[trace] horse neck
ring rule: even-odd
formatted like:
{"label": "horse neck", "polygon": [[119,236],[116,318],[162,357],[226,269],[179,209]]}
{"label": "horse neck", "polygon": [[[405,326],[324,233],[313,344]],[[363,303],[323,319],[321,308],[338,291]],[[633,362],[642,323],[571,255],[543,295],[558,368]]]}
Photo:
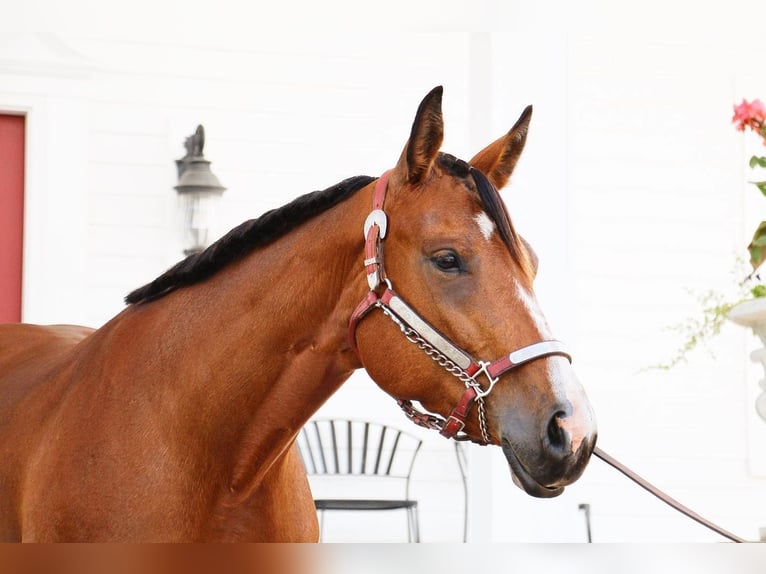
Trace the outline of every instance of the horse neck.
{"label": "horse neck", "polygon": [[213,450],[234,452],[233,488],[257,482],[293,439],[312,414],[360,364],[346,340],[348,320],[366,290],[363,269],[362,226],[371,202],[371,189],[363,189],[342,203],[306,223],[269,246],[256,251],[198,285],[177,290],[155,302],[129,309],[123,321],[144,339],[157,338],[143,350],[161,366],[163,384],[172,385],[171,399],[194,410],[181,415],[190,419],[191,432],[213,443]]}

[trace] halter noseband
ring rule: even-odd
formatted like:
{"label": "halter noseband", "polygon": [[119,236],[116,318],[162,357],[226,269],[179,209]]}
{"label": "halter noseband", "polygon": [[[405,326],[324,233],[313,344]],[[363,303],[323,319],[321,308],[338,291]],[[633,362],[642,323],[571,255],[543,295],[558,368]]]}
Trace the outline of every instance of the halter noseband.
{"label": "halter noseband", "polygon": [[[545,340],[519,349],[491,362],[476,360],[467,352],[450,341],[427,322],[393,290],[392,282],[386,277],[382,257],[382,242],[387,233],[388,220],[383,207],[390,171],[386,171],[377,181],[373,196],[373,207],[364,224],[365,248],[364,265],[370,290],[354,311],[349,322],[349,343],[359,356],[355,334],[359,322],[372,310],[378,308],[398,326],[405,337],[451,374],[463,382],[466,388],[458,403],[446,420],[436,415],[424,413],[416,409],[410,400],[397,400],[408,418],[418,425],[439,431],[445,437],[460,440],[472,440],[463,431],[469,413],[474,403],[478,404],[479,418],[483,444],[488,444],[490,440],[483,398],[490,393],[502,375],[532,361],[552,355],[565,356],[571,363],[571,358],[562,342],[554,340]],[[476,379],[482,374],[487,378],[488,386],[484,390]]]}

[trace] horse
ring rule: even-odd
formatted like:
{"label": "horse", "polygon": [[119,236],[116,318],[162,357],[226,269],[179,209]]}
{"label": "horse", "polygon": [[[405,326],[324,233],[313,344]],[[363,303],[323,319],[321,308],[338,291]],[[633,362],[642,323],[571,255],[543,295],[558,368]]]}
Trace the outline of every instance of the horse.
{"label": "horse", "polygon": [[184,259],[152,281],[128,294],[124,309],[96,331],[79,326],[0,325],[0,541],[317,541],[318,527],[311,491],[294,441],[304,423],[360,367],[417,422],[447,436],[501,447],[515,484],[534,497],[555,497],[584,472],[598,436],[594,414],[564,346],[553,337],[532,289],[539,261],[532,248],[516,231],[498,192],[508,181],[525,145],[532,109],[526,108],[512,129],[466,162],[443,152],[442,87],[436,87],[419,104],[408,140],[394,167],[379,178],[355,176],[238,225],[205,250]]}

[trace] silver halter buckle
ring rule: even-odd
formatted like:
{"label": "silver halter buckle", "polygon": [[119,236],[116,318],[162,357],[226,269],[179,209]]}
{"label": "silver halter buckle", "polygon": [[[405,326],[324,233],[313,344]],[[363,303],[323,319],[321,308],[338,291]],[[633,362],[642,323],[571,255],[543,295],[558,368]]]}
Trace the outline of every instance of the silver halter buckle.
{"label": "silver halter buckle", "polygon": [[[483,398],[490,394],[499,379],[492,376],[489,371],[491,363],[487,361],[476,361],[480,368],[471,376],[476,386],[471,385],[476,392],[476,397],[479,399]],[[477,379],[482,372],[490,383],[486,390],[483,391]]]}
{"label": "silver halter buckle", "polygon": [[387,230],[387,215],[382,209],[375,209],[370,212],[365,221],[364,228],[364,238],[366,239],[372,226],[377,225],[379,229],[379,235],[380,239],[385,238]]}

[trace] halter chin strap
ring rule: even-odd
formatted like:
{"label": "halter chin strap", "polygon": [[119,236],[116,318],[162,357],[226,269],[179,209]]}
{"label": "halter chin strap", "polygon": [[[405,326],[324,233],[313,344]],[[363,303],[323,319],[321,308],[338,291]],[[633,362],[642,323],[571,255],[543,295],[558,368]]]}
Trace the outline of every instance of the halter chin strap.
{"label": "halter chin strap", "polygon": [[[382,241],[386,236],[388,224],[386,214],[383,208],[389,174],[388,170],[377,181],[373,196],[373,207],[364,224],[365,250],[364,265],[370,290],[354,311],[349,322],[348,336],[351,347],[359,355],[355,335],[358,323],[374,309],[378,308],[398,326],[405,337],[451,374],[463,382],[466,388],[458,403],[445,421],[439,416],[418,411],[409,400],[398,400],[398,403],[410,420],[421,426],[437,430],[445,437],[460,440],[473,440],[463,432],[470,411],[474,403],[478,403],[479,419],[483,444],[488,444],[490,440],[483,399],[490,393],[503,374],[535,360],[554,355],[565,356],[571,363],[571,358],[562,342],[554,340],[542,341],[519,349],[491,362],[477,360],[452,342],[426,321],[394,291],[390,280],[386,278],[383,264]],[[483,389],[477,379],[482,373],[489,383]]]}

